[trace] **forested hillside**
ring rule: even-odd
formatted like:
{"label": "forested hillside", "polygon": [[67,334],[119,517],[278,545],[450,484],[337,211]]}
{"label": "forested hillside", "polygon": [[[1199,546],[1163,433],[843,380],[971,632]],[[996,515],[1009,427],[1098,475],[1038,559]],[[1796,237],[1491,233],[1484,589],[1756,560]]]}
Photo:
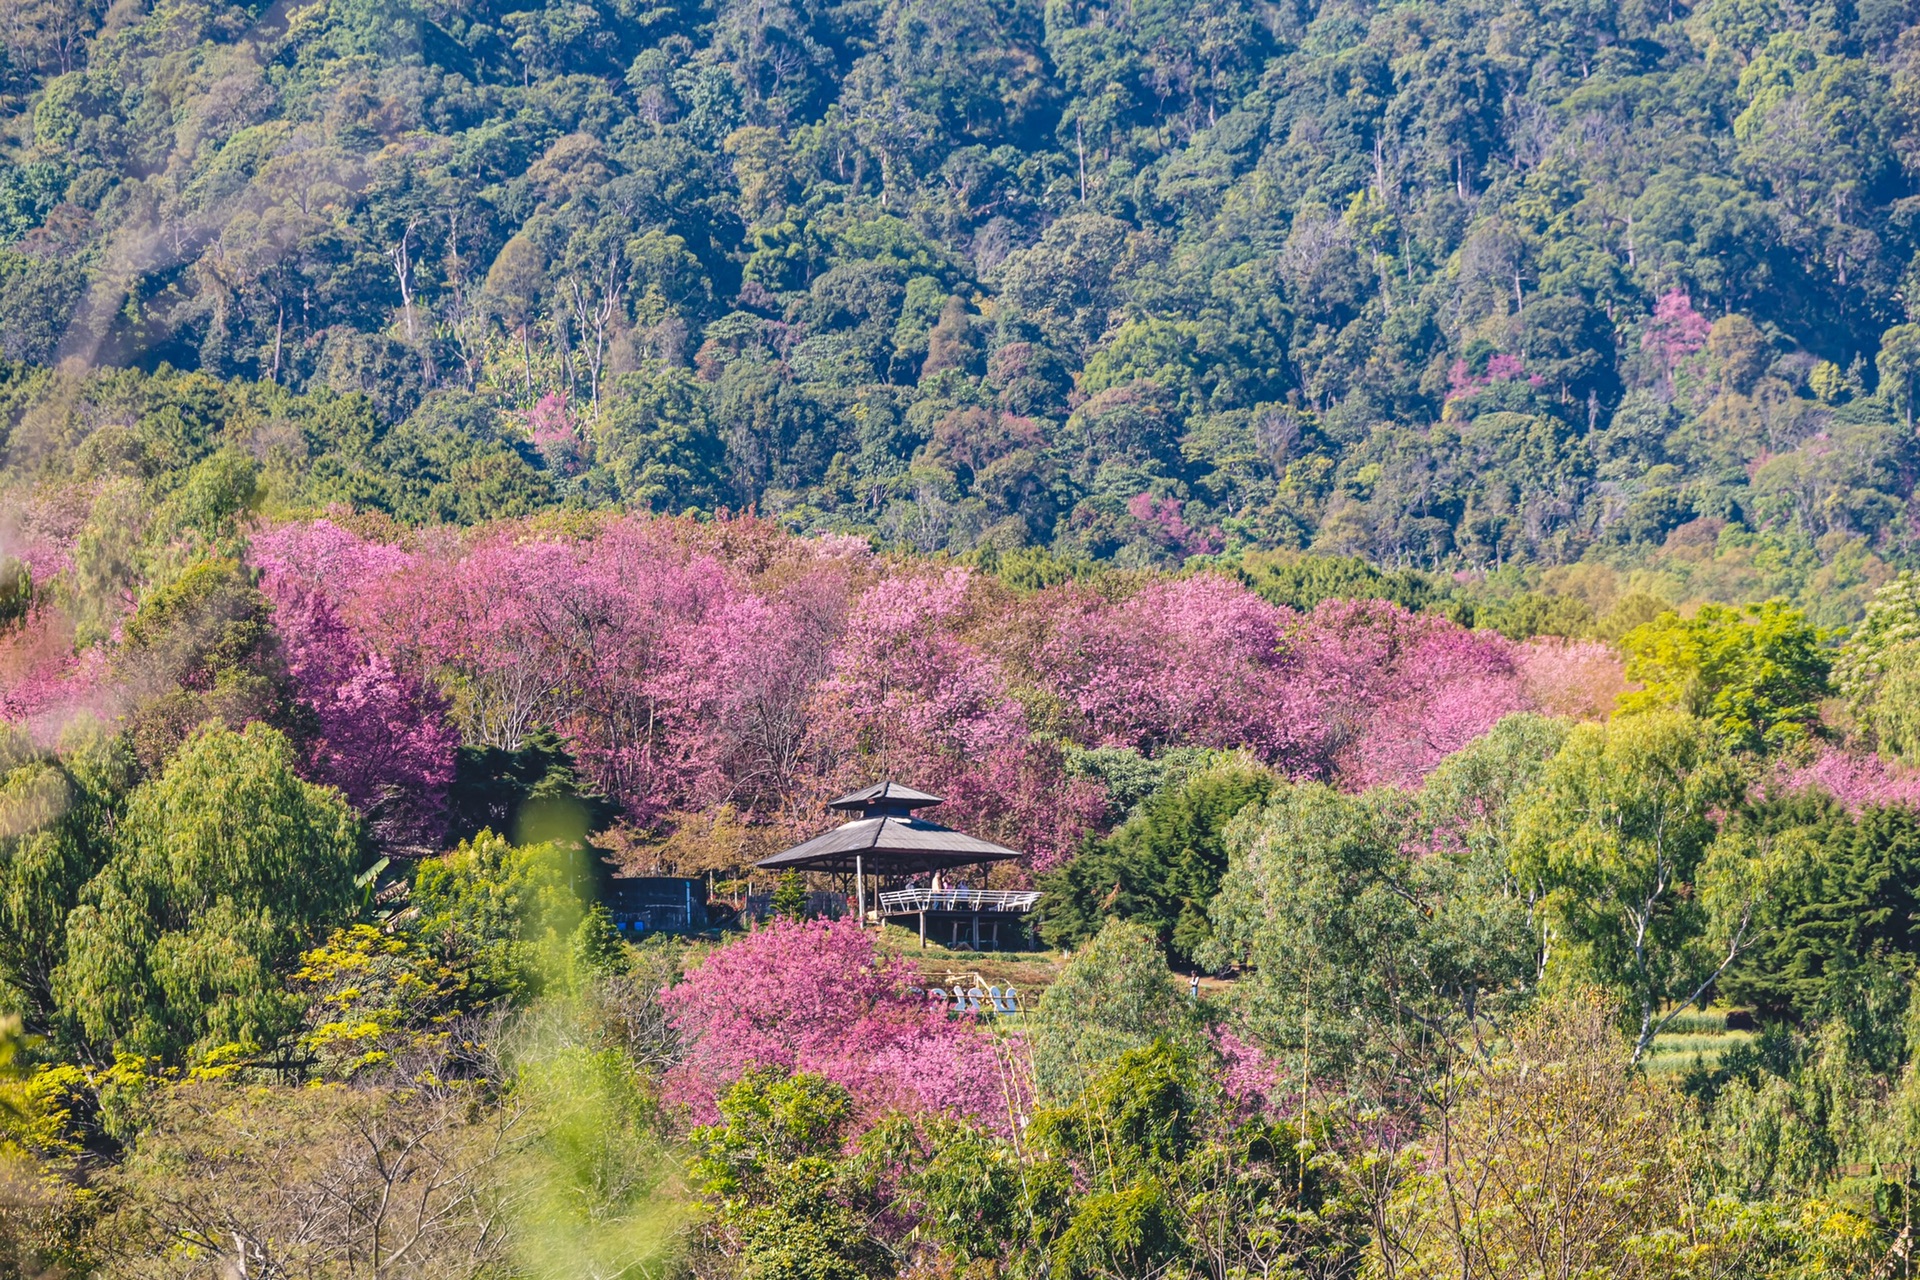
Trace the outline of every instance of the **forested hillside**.
{"label": "forested hillside", "polygon": [[6,9],[0,243],[8,468],[14,475],[156,476],[227,444],[260,460],[287,510],[347,503],[414,523],[608,504],[669,512],[757,509],[793,528],[854,532],[920,552],[1048,546],[1065,555],[1165,567],[1195,555],[1309,547],[1399,566],[1473,570],[1535,565],[1598,612],[1634,587],[1674,602],[1789,595],[1837,624],[1910,552],[1915,166],[1920,164],[1920,50],[1903,0],[1832,3],[1311,5],[890,2],[481,5],[339,3],[269,7],[16,0]]}

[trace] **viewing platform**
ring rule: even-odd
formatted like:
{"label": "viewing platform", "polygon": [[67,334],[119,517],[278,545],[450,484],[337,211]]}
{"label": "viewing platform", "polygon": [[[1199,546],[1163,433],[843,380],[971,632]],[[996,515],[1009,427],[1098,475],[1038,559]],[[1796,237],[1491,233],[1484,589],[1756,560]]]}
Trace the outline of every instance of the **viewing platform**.
{"label": "viewing platform", "polygon": [[883,891],[878,895],[881,915],[900,915],[921,912],[1005,912],[1024,913],[1033,910],[1041,896],[1040,891],[984,889],[913,887],[899,890]]}
{"label": "viewing platform", "polygon": [[1001,924],[1022,918],[1036,907],[1041,896],[1039,891],[991,889],[911,887],[879,893],[877,913],[882,920],[911,918],[916,922],[922,947],[930,936],[953,949],[999,950],[1002,944]]}
{"label": "viewing platform", "polygon": [[[887,780],[830,801],[828,808],[860,815],[793,848],[757,861],[757,868],[776,873],[801,872],[847,878],[859,922],[915,919],[923,948],[930,936],[955,948],[1000,949],[1003,925],[1018,924],[1006,942],[1025,940],[1024,916],[1035,909],[1041,896],[1037,891],[960,887],[943,883],[953,872],[1020,858],[1019,851],[945,827],[919,816],[917,811],[943,803],[940,797]],[[868,898],[868,879],[878,879],[878,895]],[[899,883],[923,876],[931,878],[926,886]]]}

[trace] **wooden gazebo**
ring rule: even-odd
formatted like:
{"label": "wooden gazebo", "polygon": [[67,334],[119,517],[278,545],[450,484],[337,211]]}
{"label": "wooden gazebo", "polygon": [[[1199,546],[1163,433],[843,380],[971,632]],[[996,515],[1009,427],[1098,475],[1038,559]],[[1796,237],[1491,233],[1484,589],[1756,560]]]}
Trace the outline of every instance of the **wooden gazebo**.
{"label": "wooden gazebo", "polygon": [[[966,834],[916,816],[916,811],[942,803],[942,798],[890,781],[884,781],[828,802],[831,810],[860,814],[839,827],[755,863],[758,868],[778,873],[805,871],[852,875],[860,924],[868,921],[867,877],[876,876],[884,883],[875,901],[880,920],[917,918],[920,941],[925,946],[929,924],[949,926],[953,944],[959,945],[962,924],[969,925],[972,949],[980,949],[983,918],[997,947],[1000,920],[1024,915],[1038,903],[1038,892],[952,887],[944,883],[955,870],[1019,858],[1016,850]],[[929,884],[886,889],[884,882],[926,875]]]}

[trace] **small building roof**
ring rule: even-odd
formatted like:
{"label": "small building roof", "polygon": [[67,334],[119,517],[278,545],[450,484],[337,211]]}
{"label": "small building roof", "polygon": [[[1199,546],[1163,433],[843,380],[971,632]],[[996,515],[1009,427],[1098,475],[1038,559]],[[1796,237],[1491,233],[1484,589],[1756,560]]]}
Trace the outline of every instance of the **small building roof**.
{"label": "small building roof", "polygon": [[789,871],[853,872],[858,858],[865,873],[883,875],[909,875],[1013,859],[1021,855],[1015,850],[917,818],[892,815],[859,818],[778,854],[759,860],[755,865],[763,870]]}
{"label": "small building roof", "polygon": [[943,798],[888,780],[884,780],[827,802],[828,809],[860,811],[876,808],[906,812],[943,803]]}

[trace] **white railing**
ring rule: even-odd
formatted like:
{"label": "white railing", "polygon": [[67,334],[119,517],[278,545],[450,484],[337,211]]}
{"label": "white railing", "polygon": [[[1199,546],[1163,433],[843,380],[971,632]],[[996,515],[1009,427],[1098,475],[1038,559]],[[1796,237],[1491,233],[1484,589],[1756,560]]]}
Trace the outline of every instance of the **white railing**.
{"label": "white railing", "polygon": [[1022,913],[1032,911],[1041,897],[1040,892],[991,889],[932,888],[909,888],[904,890],[884,891],[879,895],[880,908],[883,914],[929,911],[952,911]]}

